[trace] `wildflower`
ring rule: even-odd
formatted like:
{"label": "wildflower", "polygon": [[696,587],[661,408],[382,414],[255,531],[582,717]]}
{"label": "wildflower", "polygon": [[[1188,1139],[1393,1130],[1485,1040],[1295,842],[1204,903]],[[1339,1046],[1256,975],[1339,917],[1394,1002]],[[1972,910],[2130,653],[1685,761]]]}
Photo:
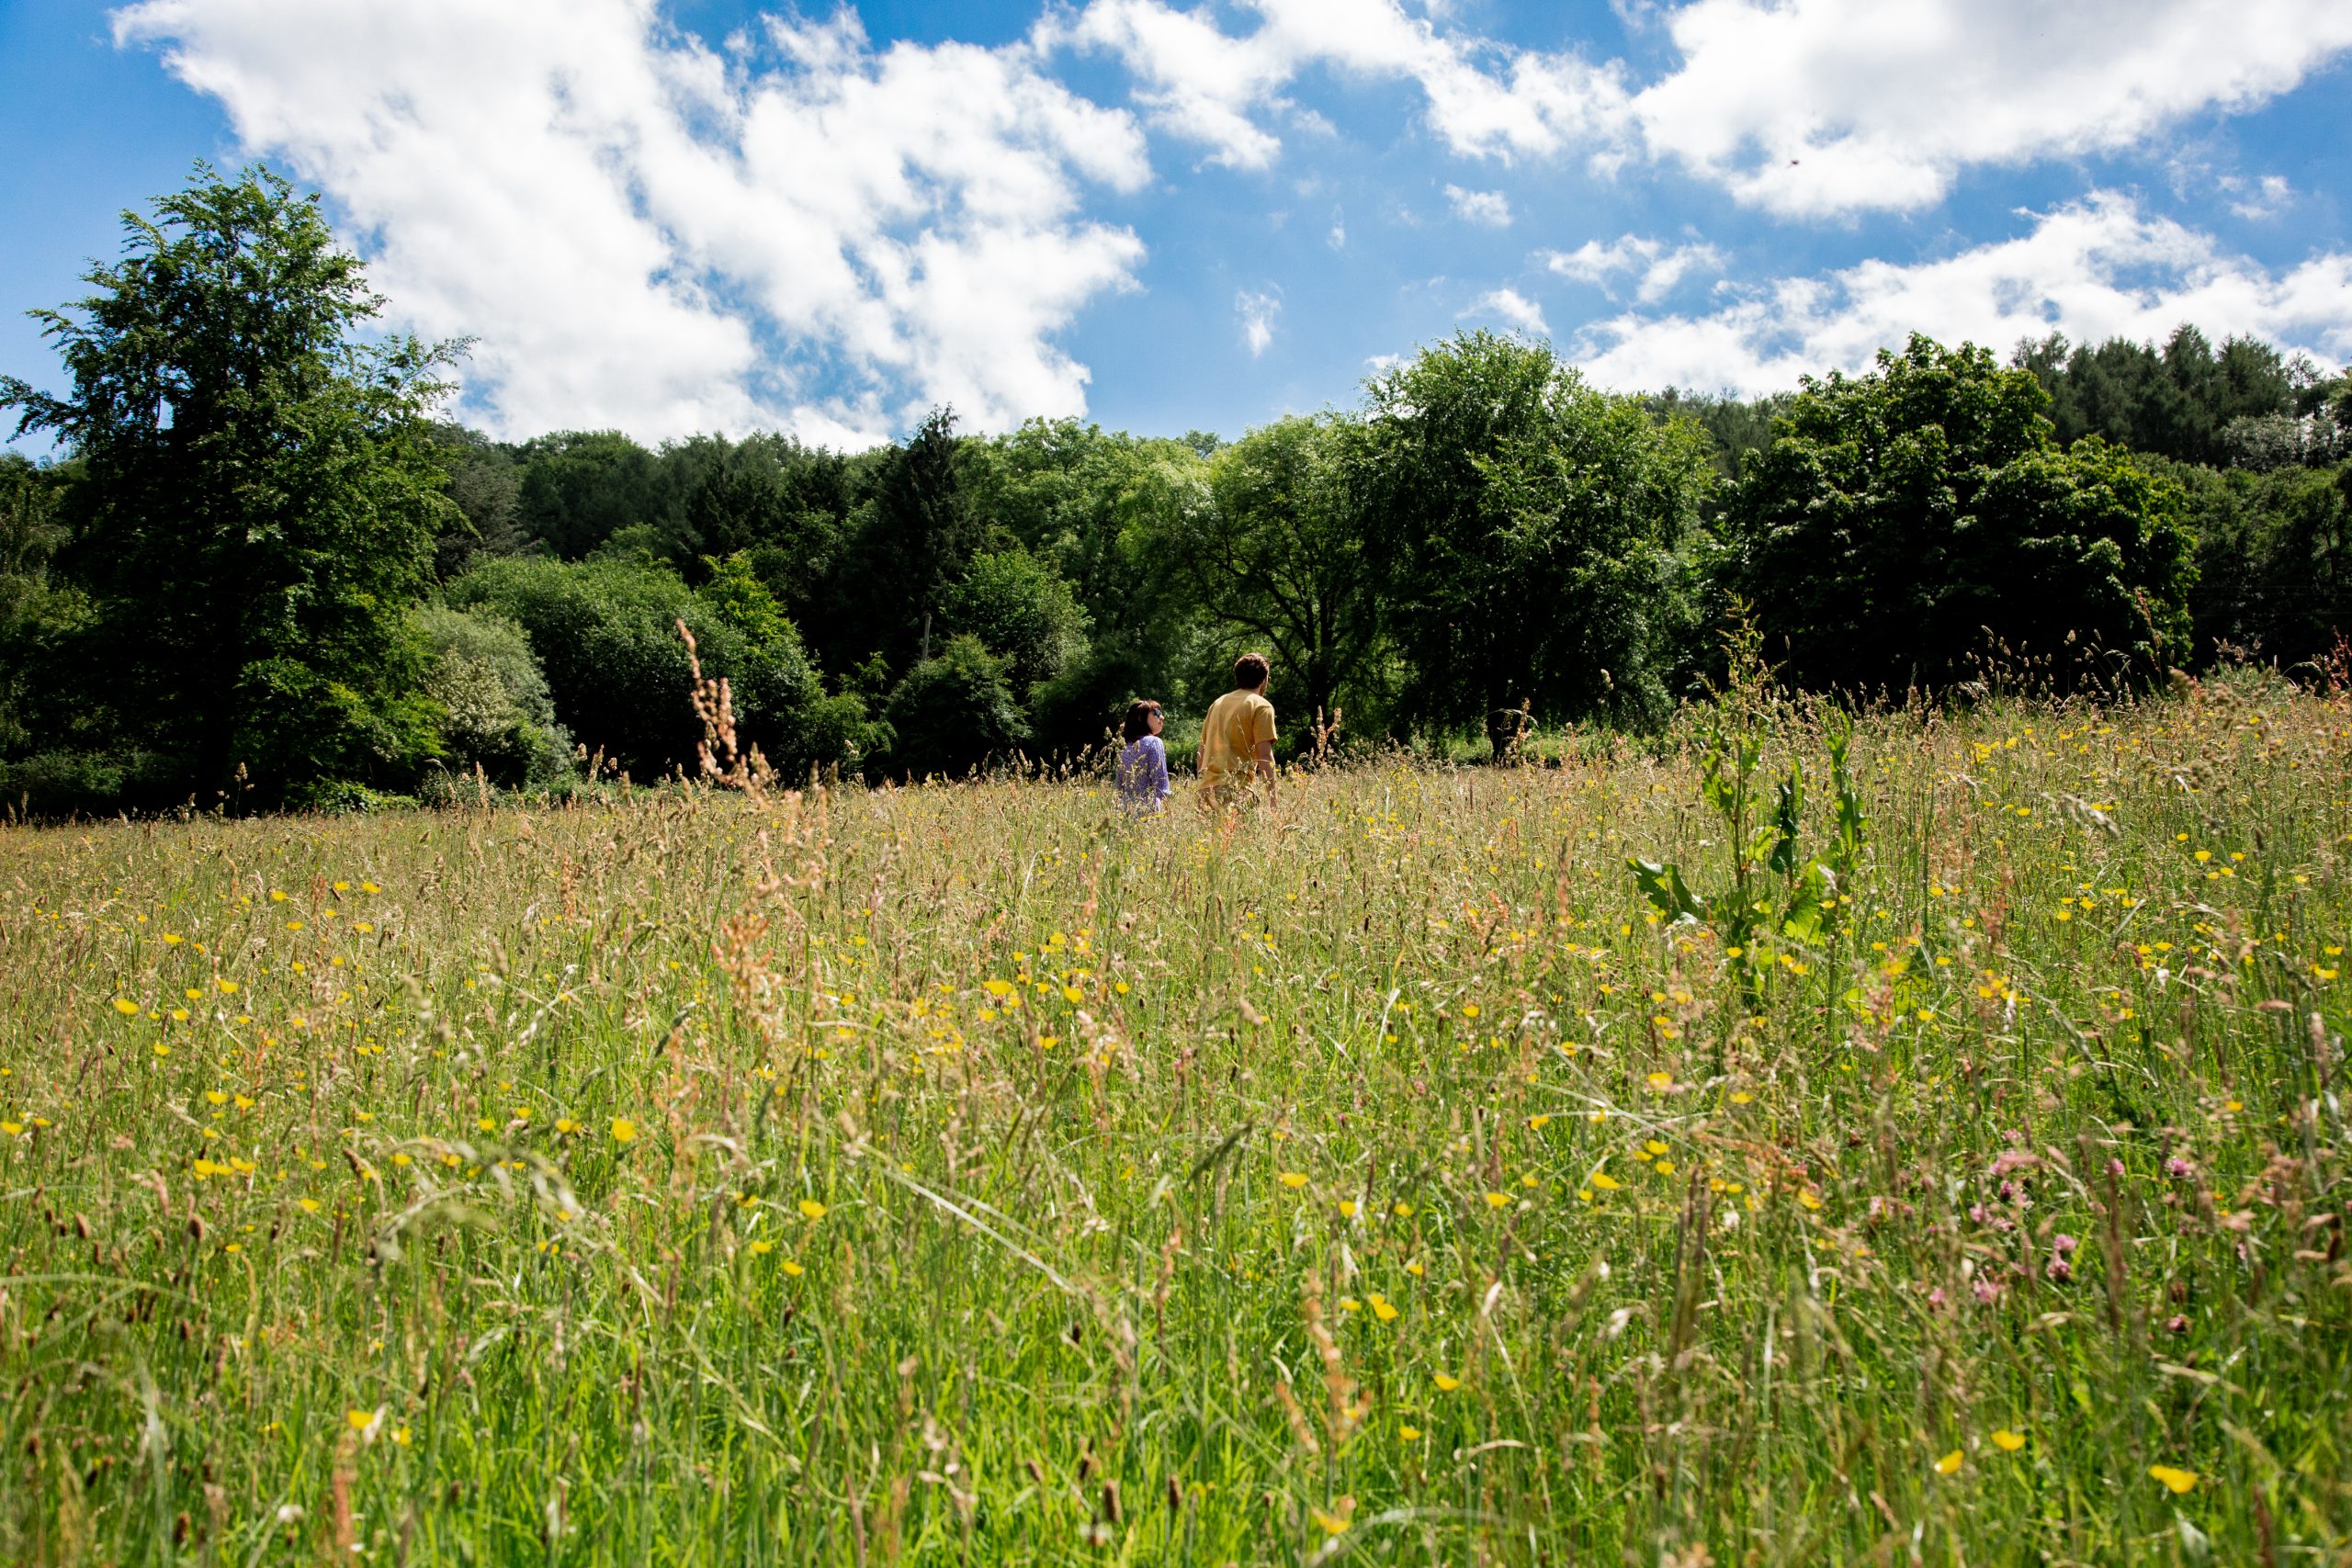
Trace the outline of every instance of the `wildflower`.
{"label": "wildflower", "polygon": [[1420,1429],[1408,1424],[1400,1424],[1398,1427],[1398,1437],[1408,1442],[1417,1440],[1423,1435]]}
{"label": "wildflower", "polygon": [[1595,1172],[1589,1179],[1589,1186],[1603,1191],[1616,1190],[1623,1185],[1605,1172]]}
{"label": "wildflower", "polygon": [[1353,1200],[1341,1200],[1338,1205],[1339,1211],[1343,1218],[1353,1218],[1357,1213],[1358,1206]]}
{"label": "wildflower", "polygon": [[1539,1114],[1530,1118],[1528,1124],[1531,1130],[1541,1131],[1550,1122],[1551,1117],[1546,1114]]}
{"label": "wildflower", "polygon": [[1308,1179],[1307,1174],[1302,1172],[1288,1171],[1279,1173],[1279,1179],[1283,1185],[1295,1190],[1305,1186]]}
{"label": "wildflower", "polygon": [[787,1258],[780,1265],[782,1271],[788,1277],[800,1277],[804,1272],[803,1267],[796,1261]]}
{"label": "wildflower", "polygon": [[2163,1484],[2174,1495],[2184,1495],[2196,1487],[2199,1478],[2196,1472],[2161,1464],[2151,1467],[2149,1474]]}
{"label": "wildflower", "polygon": [[1443,1372],[1438,1372],[1433,1375],[1436,1385],[1441,1392],[1452,1393],[1461,1388],[1461,1379]]}
{"label": "wildflower", "polygon": [[635,1122],[626,1117],[614,1119],[611,1124],[611,1134],[615,1142],[626,1145],[635,1141],[639,1134],[639,1129]]}
{"label": "wildflower", "polygon": [[1393,1322],[1399,1314],[1399,1310],[1383,1295],[1374,1292],[1369,1298],[1369,1303],[1375,1317],[1384,1324]]}
{"label": "wildflower", "polygon": [[2026,1440],[2022,1435],[2006,1428],[1996,1430],[1991,1434],[1991,1440],[2001,1451],[2013,1453],[2022,1449]]}
{"label": "wildflower", "polygon": [[749,1249],[753,1256],[763,1256],[774,1250],[775,1244],[770,1240],[761,1239],[751,1242]]}
{"label": "wildflower", "polygon": [[1663,1091],[1673,1087],[1674,1080],[1670,1073],[1660,1071],[1655,1071],[1647,1075],[1646,1081],[1651,1089]]}
{"label": "wildflower", "polygon": [[804,1199],[798,1201],[797,1207],[799,1212],[808,1221],[814,1222],[820,1220],[829,1212],[826,1205],[811,1199]]}
{"label": "wildflower", "polygon": [[1409,1201],[1399,1201],[1394,1204],[1391,1211],[1394,1215],[1401,1219],[1408,1219],[1416,1213],[1414,1206]]}
{"label": "wildflower", "polygon": [[1955,1449],[1936,1461],[1935,1469],[1939,1474],[1948,1476],[1957,1473],[1964,1462],[1964,1456],[1962,1450]]}
{"label": "wildflower", "polygon": [[117,1012],[126,1017],[134,1017],[141,1011],[138,1004],[126,998],[117,998],[113,1005]]}
{"label": "wildflower", "polygon": [[1491,1209],[1498,1210],[1508,1207],[1512,1201],[1508,1194],[1501,1192],[1490,1191],[1485,1194],[1485,1201]]}

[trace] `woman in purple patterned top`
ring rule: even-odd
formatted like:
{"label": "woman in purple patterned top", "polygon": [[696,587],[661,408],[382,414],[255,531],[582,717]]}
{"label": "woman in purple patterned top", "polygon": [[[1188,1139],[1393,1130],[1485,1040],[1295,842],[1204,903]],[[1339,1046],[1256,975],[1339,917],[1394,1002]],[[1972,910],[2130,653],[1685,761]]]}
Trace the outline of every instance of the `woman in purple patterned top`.
{"label": "woman in purple patterned top", "polygon": [[1159,739],[1165,721],[1159,703],[1139,699],[1132,704],[1124,721],[1125,748],[1117,759],[1116,782],[1120,802],[1132,815],[1152,815],[1162,810],[1171,793],[1163,742]]}

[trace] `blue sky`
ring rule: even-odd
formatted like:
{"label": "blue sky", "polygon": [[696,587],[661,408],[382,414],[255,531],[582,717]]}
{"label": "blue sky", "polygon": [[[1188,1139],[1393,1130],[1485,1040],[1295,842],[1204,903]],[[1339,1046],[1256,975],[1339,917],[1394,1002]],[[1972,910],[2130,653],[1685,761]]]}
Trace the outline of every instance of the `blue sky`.
{"label": "blue sky", "polygon": [[2335,0],[1646,0],[1540,5],[1470,0],[1091,0],[766,10],[729,0],[149,0],[123,8],[8,0],[0,15],[0,370],[54,386],[55,362],[21,310],[71,299],[86,259],[116,249],[119,212],[179,182],[193,160],[264,158],[323,192],[403,329],[476,339],[460,415],[503,435],[616,425],[647,439],[763,425],[848,444],[899,431],[938,400],[983,428],[1070,413],[1145,433],[1242,429],[1286,412],[1346,402],[1378,364],[1467,326],[1542,333],[1604,385],[1763,391],[1809,370],[1854,367],[1912,329],[2008,346],[2028,332],[2157,337],[2179,321],[2269,337],[2335,368],[2352,359],[2352,7]]}

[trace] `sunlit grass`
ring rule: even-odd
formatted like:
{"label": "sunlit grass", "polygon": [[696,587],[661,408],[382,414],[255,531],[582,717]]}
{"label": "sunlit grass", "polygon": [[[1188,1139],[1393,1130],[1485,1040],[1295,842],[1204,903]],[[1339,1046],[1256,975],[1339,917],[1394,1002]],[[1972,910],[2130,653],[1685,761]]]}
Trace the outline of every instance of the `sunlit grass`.
{"label": "sunlit grass", "polygon": [[[1887,1562],[2339,1560],[2352,1533],[2352,1286],[2339,1091],[2352,721],[2346,703],[2253,687],[2116,711],[2020,709],[1870,721],[1855,741],[1871,840],[1838,939],[1766,942],[1753,1008],[1710,931],[1657,923],[1624,870],[1631,853],[1711,864],[1693,758],[1678,747],[1517,772],[1369,767],[1286,781],[1281,815],[1215,831],[1190,810],[1134,826],[1094,786],[1030,784],[767,798],[670,792],[574,808],[0,832],[0,1557],[9,1561],[314,1561],[348,1546],[406,1562],[1089,1561]],[[1818,735],[1792,718],[1772,745],[1818,761]]]}

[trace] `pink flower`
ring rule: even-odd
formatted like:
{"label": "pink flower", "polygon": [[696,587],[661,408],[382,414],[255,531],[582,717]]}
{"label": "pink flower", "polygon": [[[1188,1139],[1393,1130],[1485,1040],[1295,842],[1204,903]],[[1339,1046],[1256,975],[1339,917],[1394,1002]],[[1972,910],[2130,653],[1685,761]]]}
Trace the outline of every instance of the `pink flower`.
{"label": "pink flower", "polygon": [[2164,1168],[2167,1176],[2177,1179],[2188,1179],[2194,1175],[2195,1168],[2191,1162],[2177,1155],[2167,1157]]}
{"label": "pink flower", "polygon": [[2177,1314],[2169,1318],[2165,1325],[2168,1332],[2177,1335],[2186,1334],[2190,1327],[2189,1320],[2184,1315]]}

